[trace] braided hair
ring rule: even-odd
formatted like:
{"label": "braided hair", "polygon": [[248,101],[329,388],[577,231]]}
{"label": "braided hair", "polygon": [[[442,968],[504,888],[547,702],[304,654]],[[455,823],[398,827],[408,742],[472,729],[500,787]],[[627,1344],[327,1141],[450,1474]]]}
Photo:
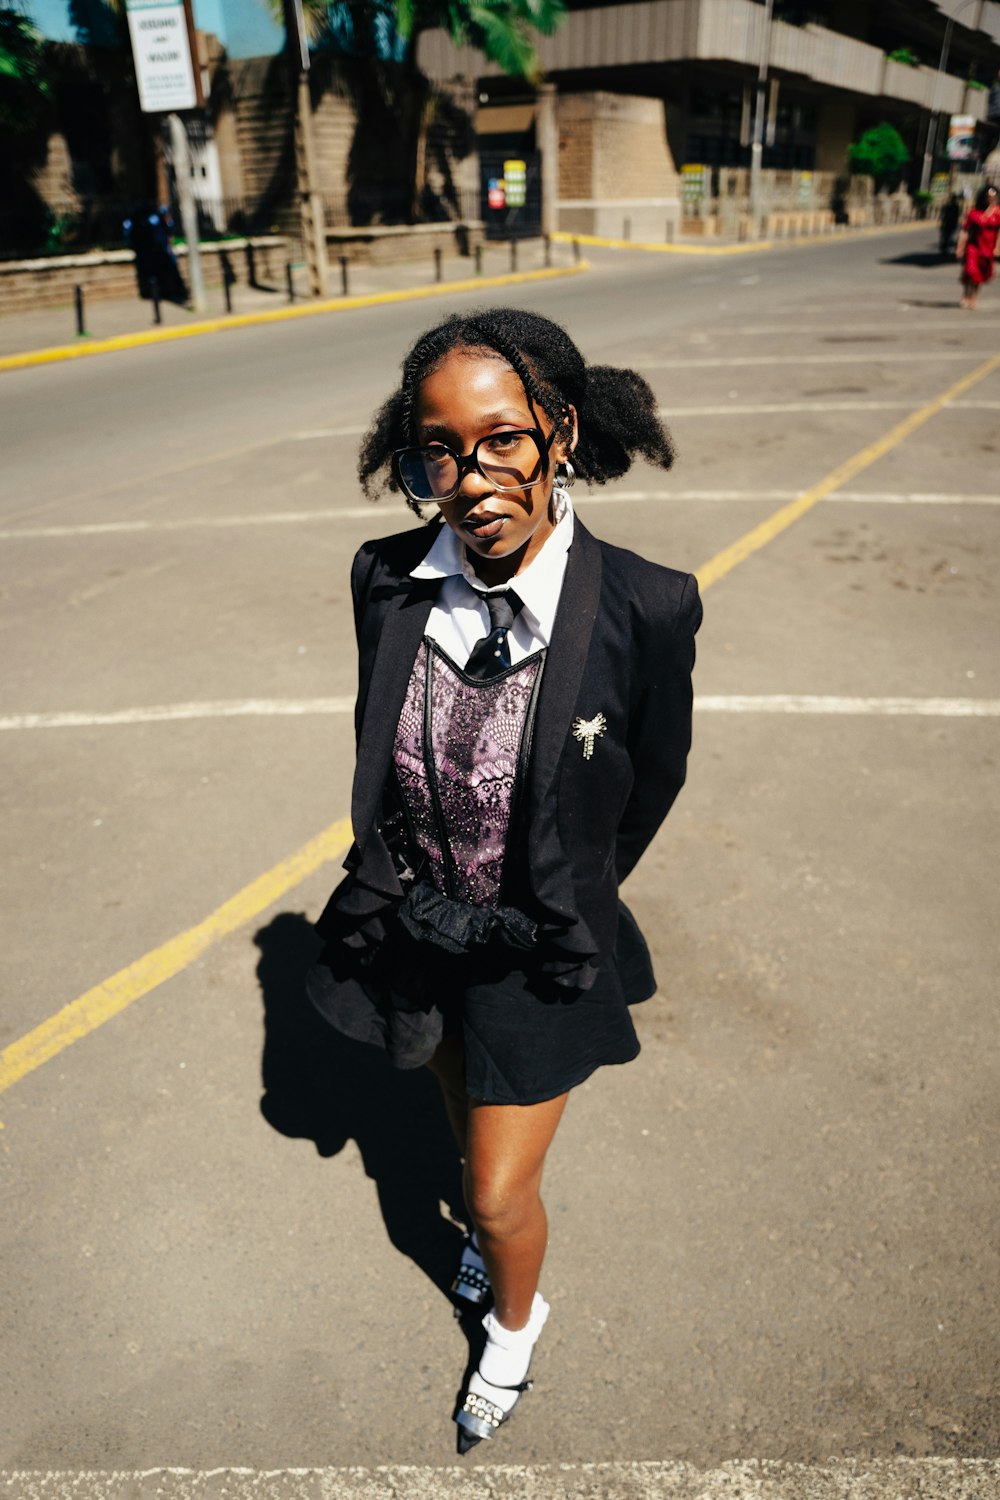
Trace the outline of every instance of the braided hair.
{"label": "braided hair", "polygon": [[[455,313],[421,336],[403,361],[401,384],[379,410],[360,450],[358,474],[366,497],[375,500],[384,488],[399,489],[391,469],[392,451],[415,442],[413,410],[420,383],[452,350],[488,351],[503,358],[519,377],[530,403],[544,411],[558,430],[569,437],[573,428],[567,407],[574,406],[578,419],[578,442],[573,454],[573,468],[586,480],[597,485],[626,474],[636,454],[667,470],[674,456],[670,438],[659,418],[655,396],[646,381],[632,369],[588,364],[562,326],[538,314],[505,306],[461,315]],[[422,515],[419,504],[407,497],[409,508]]]}

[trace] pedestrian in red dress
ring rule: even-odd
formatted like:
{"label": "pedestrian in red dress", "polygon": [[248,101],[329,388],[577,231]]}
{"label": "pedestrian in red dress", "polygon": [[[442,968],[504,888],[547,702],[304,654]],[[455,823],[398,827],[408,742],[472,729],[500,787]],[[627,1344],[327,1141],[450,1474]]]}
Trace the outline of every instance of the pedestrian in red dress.
{"label": "pedestrian in red dress", "polygon": [[992,279],[998,234],[1000,230],[1000,204],[997,187],[992,183],[982,186],[975,200],[975,205],[967,215],[957,242],[956,255],[960,262],[963,293],[960,304],[962,308],[972,309],[976,307],[979,288]]}

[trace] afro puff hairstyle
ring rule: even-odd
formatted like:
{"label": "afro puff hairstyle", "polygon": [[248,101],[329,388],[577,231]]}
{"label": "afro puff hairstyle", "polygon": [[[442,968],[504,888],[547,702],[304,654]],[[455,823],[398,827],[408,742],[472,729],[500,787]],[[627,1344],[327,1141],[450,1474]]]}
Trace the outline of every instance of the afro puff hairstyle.
{"label": "afro puff hairstyle", "polygon": [[[413,409],[420,383],[452,350],[488,351],[503,358],[519,377],[530,402],[544,411],[557,428],[570,433],[569,406],[577,412],[578,443],[573,453],[573,469],[590,483],[601,484],[626,474],[637,454],[665,470],[671,466],[674,455],[670,437],[660,421],[655,398],[647,382],[632,369],[588,364],[562,326],[536,313],[505,306],[464,315],[453,314],[419,338],[404,360],[400,385],[379,410],[363,442],[359,457],[359,477],[366,497],[375,500],[384,489],[399,489],[391,469],[393,451],[414,443]],[[421,505],[407,497],[407,504],[420,516]]]}

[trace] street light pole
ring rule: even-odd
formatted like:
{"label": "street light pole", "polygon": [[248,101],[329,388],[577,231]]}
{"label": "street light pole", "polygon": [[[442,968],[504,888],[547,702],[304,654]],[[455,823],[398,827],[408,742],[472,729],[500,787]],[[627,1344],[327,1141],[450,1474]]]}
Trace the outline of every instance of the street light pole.
{"label": "street light pole", "polygon": [[773,0],[765,0],[763,30],[761,42],[756,96],[751,147],[750,208],[752,232],[756,237],[760,232],[761,210],[761,179],[768,65],[769,61]]}
{"label": "street light pole", "polygon": [[941,83],[947,63],[952,33],[957,16],[976,0],[962,0],[949,16],[947,21],[937,70],[935,74],[922,169],[920,187],[921,192],[928,192],[936,147],[937,119]]}

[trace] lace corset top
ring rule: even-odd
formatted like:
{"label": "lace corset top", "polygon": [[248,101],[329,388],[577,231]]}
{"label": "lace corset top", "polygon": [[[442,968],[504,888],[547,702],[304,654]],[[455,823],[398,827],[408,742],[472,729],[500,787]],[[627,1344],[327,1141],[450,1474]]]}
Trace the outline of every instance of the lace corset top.
{"label": "lace corset top", "polygon": [[545,652],[541,650],[489,681],[469,679],[432,640],[425,639],[417,655],[395,736],[394,762],[411,844],[424,856],[434,887],[450,898],[476,906],[500,907],[512,823],[530,751],[531,727]]}

